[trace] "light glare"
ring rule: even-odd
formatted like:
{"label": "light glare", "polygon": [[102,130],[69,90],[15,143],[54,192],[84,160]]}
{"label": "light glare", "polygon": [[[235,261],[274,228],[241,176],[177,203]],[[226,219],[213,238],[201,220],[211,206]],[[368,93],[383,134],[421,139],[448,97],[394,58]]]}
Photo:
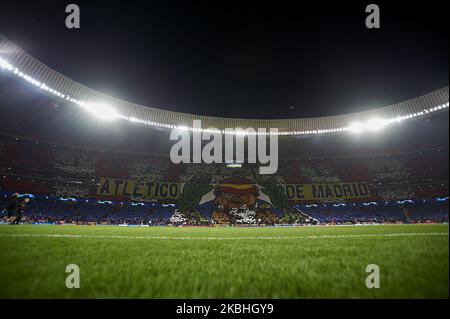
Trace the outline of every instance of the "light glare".
{"label": "light glare", "polygon": [[99,119],[109,121],[119,118],[119,113],[112,107],[110,105],[97,103],[83,103],[82,107],[88,111],[90,113]]}
{"label": "light glare", "polygon": [[366,126],[369,131],[375,132],[380,130],[384,128],[388,123],[386,120],[378,119],[374,119],[370,121],[369,121]]}
{"label": "light glare", "polygon": [[353,133],[359,133],[363,131],[364,129],[364,127],[362,123],[360,122],[354,122],[356,123],[352,123],[348,128],[349,131]]}

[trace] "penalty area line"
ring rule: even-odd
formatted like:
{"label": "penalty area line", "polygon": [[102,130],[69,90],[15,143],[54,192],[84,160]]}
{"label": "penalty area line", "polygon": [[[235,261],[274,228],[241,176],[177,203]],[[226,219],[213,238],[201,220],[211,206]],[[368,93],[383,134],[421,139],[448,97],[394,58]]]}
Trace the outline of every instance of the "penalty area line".
{"label": "penalty area line", "polygon": [[62,238],[87,238],[110,239],[149,239],[172,240],[281,240],[304,239],[339,238],[378,237],[392,237],[415,236],[449,236],[449,232],[412,232],[408,233],[395,233],[373,234],[353,234],[331,235],[319,235],[297,236],[262,236],[230,237],[212,237],[190,236],[137,236],[115,235],[100,235],[78,234],[32,234],[28,233],[20,234],[0,234],[0,237],[13,237],[17,238],[24,237]]}

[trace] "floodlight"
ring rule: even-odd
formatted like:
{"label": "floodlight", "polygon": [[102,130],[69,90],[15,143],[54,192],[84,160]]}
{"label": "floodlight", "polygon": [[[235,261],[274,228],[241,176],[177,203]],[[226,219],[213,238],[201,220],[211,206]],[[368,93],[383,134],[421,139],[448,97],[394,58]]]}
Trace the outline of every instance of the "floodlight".
{"label": "floodlight", "polygon": [[371,131],[373,132],[378,131],[385,127],[388,123],[388,121],[380,119],[373,119],[369,121],[368,121],[365,126],[367,130]]}
{"label": "floodlight", "polygon": [[2,58],[0,58],[0,67],[4,69],[7,69],[9,71],[13,71],[14,69],[14,68],[9,62]]}
{"label": "floodlight", "polygon": [[116,119],[120,117],[120,114],[112,107],[110,105],[98,103],[83,103],[80,105],[90,113],[99,119],[108,121]]}
{"label": "floodlight", "polygon": [[364,129],[364,125],[360,122],[354,122],[356,123],[352,123],[348,128],[349,131],[353,133],[359,133],[363,131]]}

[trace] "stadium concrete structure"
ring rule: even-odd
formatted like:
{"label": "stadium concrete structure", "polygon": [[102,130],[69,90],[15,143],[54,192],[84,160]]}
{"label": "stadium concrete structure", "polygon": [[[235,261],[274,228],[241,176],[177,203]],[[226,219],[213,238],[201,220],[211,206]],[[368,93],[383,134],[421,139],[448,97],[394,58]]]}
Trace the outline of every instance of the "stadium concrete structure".
{"label": "stadium concrete structure", "polygon": [[[395,104],[363,112],[325,117],[275,120],[226,118],[173,112],[120,100],[93,90],[68,78],[35,59],[6,38],[0,36],[0,160],[2,195],[7,196],[13,192],[32,193],[39,198],[29,212],[38,220],[70,220],[104,222],[167,222],[177,209],[225,223],[232,222],[222,210],[235,211],[234,222],[249,223],[259,220],[271,224],[280,216],[288,215],[297,210],[305,212],[322,222],[371,221],[403,221],[405,209],[419,220],[448,221],[448,121],[449,91],[447,87]],[[229,128],[277,128],[280,136],[280,170],[269,180],[261,180],[255,172],[255,165],[243,163],[231,168],[225,164],[204,165],[174,164],[168,159],[169,147],[168,131],[173,128],[192,129],[192,120],[202,120],[202,128],[213,127],[222,133]],[[231,202],[224,199],[231,194],[248,210],[243,212]],[[283,186],[287,197],[280,198],[270,184]],[[77,206],[61,206],[60,201],[78,200]],[[107,201],[113,204],[113,208],[98,207]],[[115,121],[97,121],[96,116]],[[195,179],[207,173],[208,179]],[[290,202],[288,207],[282,203],[284,199]],[[181,191],[187,185],[190,192]],[[54,212],[49,216],[44,210]]]}

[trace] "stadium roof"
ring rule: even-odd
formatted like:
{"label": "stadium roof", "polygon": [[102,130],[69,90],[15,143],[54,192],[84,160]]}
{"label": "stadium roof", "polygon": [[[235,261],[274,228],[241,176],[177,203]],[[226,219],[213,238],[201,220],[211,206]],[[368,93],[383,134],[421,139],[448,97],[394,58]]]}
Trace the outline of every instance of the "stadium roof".
{"label": "stadium roof", "polygon": [[363,112],[332,116],[311,118],[279,119],[270,120],[229,118],[206,116],[169,111],[124,101],[91,89],[57,72],[31,56],[19,47],[4,37],[0,35],[0,69],[6,70],[40,88],[46,93],[57,97],[84,108],[94,114],[111,119],[116,118],[155,127],[192,129],[193,120],[201,120],[203,129],[208,128],[214,128],[223,133],[228,129],[253,127],[256,131],[259,128],[278,128],[278,135],[307,135],[348,131],[357,131],[385,126],[389,124],[427,115],[434,112],[449,108],[449,88],[447,87],[434,91],[428,94],[395,104]]}

